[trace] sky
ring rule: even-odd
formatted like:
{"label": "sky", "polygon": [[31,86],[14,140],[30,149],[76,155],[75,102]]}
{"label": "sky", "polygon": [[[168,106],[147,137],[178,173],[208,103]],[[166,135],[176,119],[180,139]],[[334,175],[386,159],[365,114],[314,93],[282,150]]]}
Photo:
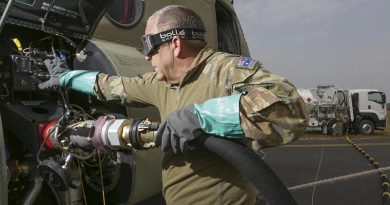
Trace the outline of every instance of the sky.
{"label": "sky", "polygon": [[378,89],[386,92],[388,102],[390,102],[390,0],[235,0],[234,5],[248,44],[251,53],[251,57],[261,61],[264,67],[274,73],[284,76],[298,88],[314,88],[318,85],[326,85],[330,84],[345,88],[367,88]]}

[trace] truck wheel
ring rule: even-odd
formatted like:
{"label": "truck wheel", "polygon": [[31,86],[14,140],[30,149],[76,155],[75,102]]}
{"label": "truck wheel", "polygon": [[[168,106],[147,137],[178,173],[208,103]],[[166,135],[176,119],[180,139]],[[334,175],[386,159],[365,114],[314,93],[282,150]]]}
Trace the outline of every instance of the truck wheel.
{"label": "truck wheel", "polygon": [[336,137],[338,134],[337,130],[337,126],[336,122],[333,121],[329,123],[328,126],[327,134],[331,135],[332,137]]}
{"label": "truck wheel", "polygon": [[373,134],[374,130],[374,125],[371,121],[367,120],[362,120],[359,125],[359,132],[364,135],[368,135]]}
{"label": "truck wheel", "polygon": [[344,124],[337,124],[339,123],[335,121],[331,121],[328,125],[328,129],[327,133],[333,137],[335,137],[340,136],[344,134]]}

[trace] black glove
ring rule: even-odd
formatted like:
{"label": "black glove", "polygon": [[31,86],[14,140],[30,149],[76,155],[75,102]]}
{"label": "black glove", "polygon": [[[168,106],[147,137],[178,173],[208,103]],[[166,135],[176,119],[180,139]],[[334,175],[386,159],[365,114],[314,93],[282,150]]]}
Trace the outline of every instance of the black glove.
{"label": "black glove", "polygon": [[203,133],[198,120],[194,112],[193,104],[180,109],[175,111],[169,115],[165,121],[161,123],[157,131],[155,143],[160,146],[163,151],[166,152],[172,149],[174,153],[187,153],[195,148],[194,144],[189,142],[199,136]]}
{"label": "black glove", "polygon": [[57,87],[58,85],[59,87],[59,78],[61,75],[70,71],[68,68],[67,64],[56,57],[53,58],[44,60],[44,63],[49,72],[50,76],[50,79],[38,85],[38,88],[41,89],[52,89]]}

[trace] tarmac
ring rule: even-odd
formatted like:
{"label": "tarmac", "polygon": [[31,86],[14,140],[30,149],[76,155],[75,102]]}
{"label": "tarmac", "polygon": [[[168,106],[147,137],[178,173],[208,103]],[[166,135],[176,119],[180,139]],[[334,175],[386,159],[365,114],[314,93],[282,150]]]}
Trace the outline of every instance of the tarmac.
{"label": "tarmac", "polygon": [[[354,146],[347,141],[345,136],[337,137],[331,137],[323,135],[308,135],[288,145],[278,147],[263,149],[263,158],[270,166],[283,182],[299,205],[390,205],[390,198],[383,198],[383,190],[381,177],[374,166],[372,161],[375,161],[378,168],[382,169],[390,166],[390,137],[378,135],[372,136],[358,136],[350,135],[350,139],[356,144]],[[165,204],[161,195],[157,195],[138,204],[140,205],[153,204]],[[388,169],[383,173],[390,178],[390,170]],[[370,156],[368,157],[361,153],[363,151]],[[356,146],[360,147],[361,151],[357,150]],[[370,163],[369,158],[373,158]]]}
{"label": "tarmac", "polygon": [[[310,205],[314,204],[319,205],[343,205],[347,204],[362,205],[373,205],[390,204],[390,199],[383,199],[383,192],[381,176],[376,172],[371,170],[376,170],[369,158],[373,161],[377,162],[380,168],[390,167],[390,137],[380,136],[362,136],[350,137],[355,144],[369,156],[368,158],[347,141],[344,136],[335,138],[329,137],[319,136],[316,138],[302,139],[285,146],[266,149],[264,151],[264,159],[290,190],[297,203],[301,205]],[[331,183],[320,184],[299,189],[291,190],[291,188],[322,180],[329,180]],[[390,177],[390,171],[386,170],[385,174]],[[372,171],[371,174],[362,175],[368,171]],[[350,177],[352,173],[354,177]]]}

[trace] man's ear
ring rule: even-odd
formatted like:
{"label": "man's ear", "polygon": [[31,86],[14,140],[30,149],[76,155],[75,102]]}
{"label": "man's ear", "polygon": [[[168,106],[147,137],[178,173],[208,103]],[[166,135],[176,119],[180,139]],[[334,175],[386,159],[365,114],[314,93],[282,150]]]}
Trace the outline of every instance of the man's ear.
{"label": "man's ear", "polygon": [[171,44],[174,54],[175,57],[180,58],[183,56],[184,52],[184,43],[182,39],[178,36],[174,36],[171,42]]}

